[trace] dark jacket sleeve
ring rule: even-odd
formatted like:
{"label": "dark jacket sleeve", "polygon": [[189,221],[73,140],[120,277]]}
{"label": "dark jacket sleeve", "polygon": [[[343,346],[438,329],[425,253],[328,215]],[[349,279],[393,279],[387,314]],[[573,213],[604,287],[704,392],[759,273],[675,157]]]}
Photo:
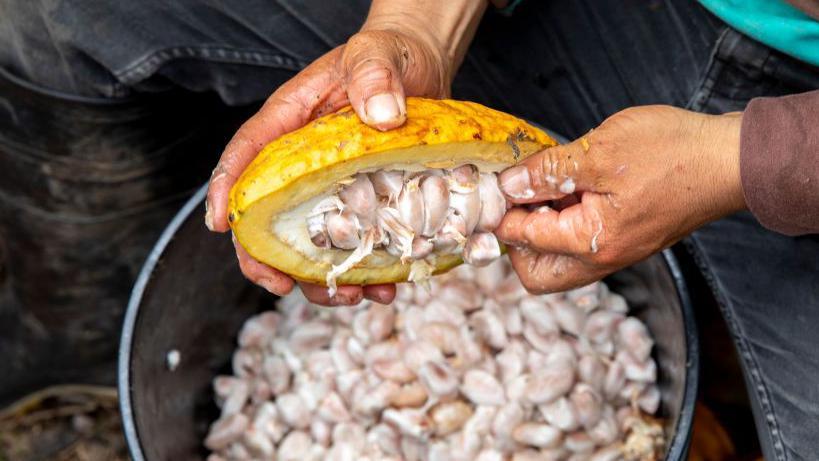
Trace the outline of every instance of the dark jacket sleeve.
{"label": "dark jacket sleeve", "polygon": [[752,100],[744,112],[741,131],[740,162],[742,185],[747,205],[763,226],[775,231],[789,235],[819,233],[819,90],[800,94],[775,98],[757,98]]}

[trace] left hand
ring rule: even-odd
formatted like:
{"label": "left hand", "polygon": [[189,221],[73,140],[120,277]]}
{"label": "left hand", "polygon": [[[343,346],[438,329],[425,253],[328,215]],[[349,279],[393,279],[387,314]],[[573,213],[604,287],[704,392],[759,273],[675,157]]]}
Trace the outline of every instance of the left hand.
{"label": "left hand", "polygon": [[[645,106],[627,109],[608,118],[595,130],[569,144],[550,148],[529,157],[520,164],[503,172],[500,177],[501,189],[517,206],[509,210],[495,233],[509,248],[510,259],[524,286],[531,292],[539,293],[561,291],[590,283],[668,247],[704,224],[745,208],[739,165],[739,137],[742,114],[736,113],[715,116],[696,113],[668,106]],[[532,211],[531,204],[543,204]]]}

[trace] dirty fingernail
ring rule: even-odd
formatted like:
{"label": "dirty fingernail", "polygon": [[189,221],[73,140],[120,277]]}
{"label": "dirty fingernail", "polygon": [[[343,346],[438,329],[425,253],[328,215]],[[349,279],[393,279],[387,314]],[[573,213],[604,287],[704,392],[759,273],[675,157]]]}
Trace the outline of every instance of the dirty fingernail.
{"label": "dirty fingernail", "polygon": [[528,170],[525,166],[516,166],[502,172],[499,177],[499,184],[502,191],[511,198],[516,199],[528,199],[534,197],[535,194],[532,188],[530,176]]}
{"label": "dirty fingernail", "polygon": [[205,218],[205,224],[207,228],[212,232],[214,228],[213,223],[213,217],[211,209],[207,200],[205,203],[205,211],[206,209]]}
{"label": "dirty fingernail", "polygon": [[366,102],[365,109],[368,120],[372,123],[382,123],[394,121],[401,117],[401,112],[395,95],[387,93],[382,93],[370,97]]}
{"label": "dirty fingernail", "polygon": [[337,305],[346,305],[357,304],[358,300],[358,296],[354,295],[344,292],[337,292],[331,299],[332,302]]}
{"label": "dirty fingernail", "polygon": [[381,290],[373,290],[368,293],[366,297],[372,301],[382,304],[389,304],[392,298],[388,292]]}

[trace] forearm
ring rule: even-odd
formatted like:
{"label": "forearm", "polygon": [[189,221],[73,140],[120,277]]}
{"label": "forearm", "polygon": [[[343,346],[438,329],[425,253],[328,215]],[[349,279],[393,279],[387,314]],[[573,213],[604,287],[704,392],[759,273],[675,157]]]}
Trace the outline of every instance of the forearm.
{"label": "forearm", "polygon": [[742,185],[747,205],[763,225],[773,230],[791,235],[819,233],[819,129],[816,124],[819,119],[819,90],[806,93],[777,98],[759,98],[752,100],[744,114],[741,135],[741,167]]}
{"label": "forearm", "polygon": [[405,33],[410,30],[438,50],[447,61],[452,75],[462,62],[482,16],[489,2],[482,0],[373,0],[367,20],[362,30],[393,30]]}

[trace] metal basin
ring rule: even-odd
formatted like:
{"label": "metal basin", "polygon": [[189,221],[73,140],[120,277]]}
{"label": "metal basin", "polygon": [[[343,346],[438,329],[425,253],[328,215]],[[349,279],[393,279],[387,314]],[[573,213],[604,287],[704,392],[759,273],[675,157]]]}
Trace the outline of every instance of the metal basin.
{"label": "metal basin", "polygon": [[[186,460],[204,460],[207,454],[202,442],[210,424],[218,415],[211,389],[211,380],[217,374],[230,372],[230,357],[236,346],[236,336],[243,322],[254,313],[271,308],[276,299],[244,279],[238,268],[230,238],[207,232],[203,224],[204,186],[182,209],[166,229],[147,260],[132,293],[125,319],[119,354],[119,396],[124,428],[131,456],[135,461]],[[686,460],[698,380],[698,353],[697,334],[688,293],[677,263],[671,252],[667,250],[605,279],[611,288],[626,297],[633,313],[645,322],[655,339],[654,357],[657,361],[662,400],[660,412],[669,441],[665,460]],[[178,351],[180,362],[172,372],[165,361],[169,351]]]}

